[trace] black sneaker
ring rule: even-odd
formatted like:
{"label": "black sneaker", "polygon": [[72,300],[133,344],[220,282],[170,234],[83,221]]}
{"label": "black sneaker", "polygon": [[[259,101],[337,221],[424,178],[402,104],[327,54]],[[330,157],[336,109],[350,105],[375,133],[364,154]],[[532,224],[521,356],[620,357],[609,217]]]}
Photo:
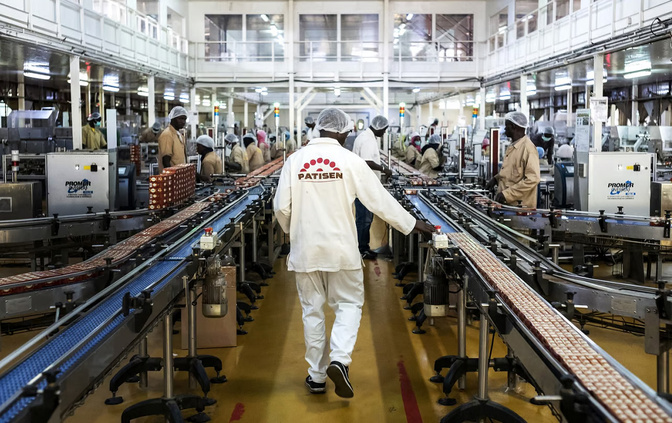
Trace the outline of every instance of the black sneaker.
{"label": "black sneaker", "polygon": [[309,390],[311,394],[321,394],[326,393],[326,383],[318,383],[313,381],[311,376],[307,376],[306,381],[305,379],[305,384]]}
{"label": "black sneaker", "polygon": [[368,250],[361,253],[362,258],[365,260],[374,260],[377,258],[377,254],[374,252],[370,250]]}
{"label": "black sneaker", "polygon": [[347,398],[351,398],[354,396],[354,392],[348,376],[349,368],[341,363],[336,361],[332,361],[327,370],[328,377],[332,380],[335,385],[335,392],[340,397]]}

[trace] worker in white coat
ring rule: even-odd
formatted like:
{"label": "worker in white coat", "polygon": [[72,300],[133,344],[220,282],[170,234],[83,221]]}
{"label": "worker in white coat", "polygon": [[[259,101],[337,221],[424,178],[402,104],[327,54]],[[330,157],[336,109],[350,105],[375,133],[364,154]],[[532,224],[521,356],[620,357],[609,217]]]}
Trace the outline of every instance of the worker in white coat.
{"label": "worker in white coat", "polygon": [[[434,228],[410,215],[386,190],[365,161],[342,146],[350,130],[350,117],[340,109],[329,108],[322,111],[316,120],[320,136],[288,158],[282,170],[273,204],[278,221],[284,231],[290,234],[291,250],[287,260],[288,270],[296,272],[296,282],[303,313],[304,333],[309,375],[304,382],[311,393],[325,393],[327,376],[334,382],[337,396],[348,398],[354,395],[348,372],[360,322],[364,297],[362,262],[358,250],[353,204],[356,197],[367,208],[405,235],[416,229],[430,234]],[[326,302],[335,312],[335,319],[330,338],[331,353],[327,350],[324,307]]]}
{"label": "worker in white coat", "polygon": [[320,137],[320,133],[313,118],[311,116],[307,116],[304,121],[307,127],[306,138],[306,142],[302,145],[306,145],[313,139]]}
{"label": "worker in white coat", "polygon": [[[352,151],[361,158],[365,160],[370,169],[372,169],[379,179],[383,172],[388,178],[393,173],[381,164],[378,138],[382,137],[385,133],[389,125],[388,120],[384,116],[378,115],[372,119],[370,127],[360,133],[357,137],[354,142]],[[373,219],[373,213],[368,210],[357,198],[355,201],[357,236],[358,234],[358,247],[363,259],[373,260],[377,257],[376,253],[370,250],[370,229]]]}

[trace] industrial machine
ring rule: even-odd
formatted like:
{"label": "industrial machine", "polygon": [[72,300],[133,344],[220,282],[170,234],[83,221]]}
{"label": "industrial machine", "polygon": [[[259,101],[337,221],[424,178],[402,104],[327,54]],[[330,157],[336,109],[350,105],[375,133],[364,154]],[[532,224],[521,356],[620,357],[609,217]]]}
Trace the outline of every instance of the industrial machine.
{"label": "industrial machine", "polygon": [[597,212],[601,210],[614,211],[620,206],[625,209],[625,213],[631,215],[648,216],[650,208],[650,184],[652,168],[652,155],[648,153],[601,152],[589,154],[588,163],[588,211]]}
{"label": "industrial machine", "polygon": [[554,179],[554,193],[553,206],[557,208],[569,208],[573,207],[574,201],[574,163],[560,161],[555,164]]}
{"label": "industrial machine", "polygon": [[42,212],[42,187],[40,183],[35,180],[30,182],[8,182],[0,184],[0,220],[30,219],[38,217]]}
{"label": "industrial machine", "polygon": [[118,192],[119,206],[120,210],[134,210],[136,207],[136,169],[134,163],[118,164]]}
{"label": "industrial machine", "polygon": [[18,150],[22,153],[37,154],[44,154],[55,150],[54,137],[54,132],[58,115],[58,110],[51,108],[40,110],[13,110],[8,117],[8,141],[11,150]]}
{"label": "industrial machine", "polygon": [[108,152],[104,151],[86,152],[48,153],[46,157],[47,183],[47,204],[48,214],[72,215],[109,210],[114,210],[114,196],[112,192],[116,192],[116,183],[117,169],[110,159]]}

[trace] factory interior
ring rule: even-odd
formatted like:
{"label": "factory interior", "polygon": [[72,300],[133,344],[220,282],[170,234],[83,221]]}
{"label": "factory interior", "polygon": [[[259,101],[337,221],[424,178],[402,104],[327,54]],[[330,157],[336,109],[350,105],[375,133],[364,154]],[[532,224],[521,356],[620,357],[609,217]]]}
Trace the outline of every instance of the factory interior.
{"label": "factory interior", "polygon": [[[670,355],[672,344],[672,7],[671,0],[247,0],[1,0],[0,17],[0,422],[365,422],[644,423],[672,422]],[[363,303],[353,338],[352,363],[333,361],[346,319],[335,280],[322,301],[327,329],[324,362],[331,344],[332,354],[324,382],[313,371],[304,279],[315,270],[335,279],[349,272],[363,272]],[[328,246],[331,261],[356,254],[362,268],[295,268],[312,243]],[[367,185],[380,194],[373,203],[364,194],[328,199],[345,207],[316,207],[331,187]],[[349,149],[347,164],[310,156],[325,146],[325,137]],[[347,129],[329,127],[326,113],[336,107],[347,114]],[[290,229],[280,205],[290,189],[293,212]],[[388,217],[395,212],[417,222],[413,232]],[[323,179],[301,194],[300,179]],[[360,251],[339,249],[341,235]],[[288,176],[305,155],[304,173]],[[350,224],[329,245],[341,220]],[[361,164],[367,176],[358,180],[352,170]],[[324,215],[298,215],[298,210],[322,210]],[[360,221],[361,213],[375,214],[372,222]],[[374,143],[366,154],[359,146]]]}

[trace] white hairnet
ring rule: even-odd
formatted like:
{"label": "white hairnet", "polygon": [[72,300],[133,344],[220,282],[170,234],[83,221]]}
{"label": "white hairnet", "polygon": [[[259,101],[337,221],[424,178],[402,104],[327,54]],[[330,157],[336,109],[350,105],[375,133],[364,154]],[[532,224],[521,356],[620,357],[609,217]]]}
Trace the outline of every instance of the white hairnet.
{"label": "white hairnet", "polygon": [[441,136],[437,134],[432,134],[434,135],[431,135],[428,141],[428,144],[440,144],[442,141]]}
{"label": "white hairnet", "polygon": [[522,128],[526,128],[528,124],[528,119],[526,115],[521,112],[513,111],[515,112],[510,112],[505,115],[505,120],[511,121],[514,124]]}
{"label": "white hairnet", "polygon": [[415,131],[410,134],[410,138],[411,140],[416,137],[420,137],[420,134],[416,131]]}
{"label": "white hairnet", "polygon": [[371,127],[375,130],[381,130],[388,127],[389,125],[388,119],[383,116],[379,115],[375,117],[374,117],[372,121],[371,122]]}
{"label": "white hairnet", "polygon": [[158,133],[161,129],[161,125],[157,120],[152,126],[152,128],[153,132]]}
{"label": "white hairnet", "polygon": [[350,118],[343,110],[336,108],[326,108],[318,116],[316,124],[316,128],[319,130],[338,133],[345,133],[352,130],[352,122]]}
{"label": "white hairnet", "polygon": [[101,119],[101,117],[100,113],[97,112],[93,112],[87,119],[87,121],[89,121]]}
{"label": "white hairnet", "polygon": [[545,127],[543,131],[543,135],[554,135],[555,133],[554,128],[550,126],[546,127]]}
{"label": "white hairnet", "polygon": [[206,135],[202,135],[197,138],[196,143],[208,148],[215,150],[214,149],[214,141],[210,136]]}
{"label": "white hairnet", "polygon": [[562,144],[558,149],[556,155],[559,159],[569,159],[573,158],[573,147],[568,144]]}
{"label": "white hairnet", "polygon": [[313,118],[311,116],[307,116],[304,121],[307,124],[313,124],[314,122]]}
{"label": "white hairnet", "polygon": [[186,109],[185,108],[180,106],[176,106],[170,111],[169,116],[169,120],[173,120],[175,118],[182,116],[188,117],[188,113]]}
{"label": "white hairnet", "polygon": [[229,133],[224,137],[225,142],[232,144],[238,143],[239,139],[238,138],[235,134],[231,133]]}

